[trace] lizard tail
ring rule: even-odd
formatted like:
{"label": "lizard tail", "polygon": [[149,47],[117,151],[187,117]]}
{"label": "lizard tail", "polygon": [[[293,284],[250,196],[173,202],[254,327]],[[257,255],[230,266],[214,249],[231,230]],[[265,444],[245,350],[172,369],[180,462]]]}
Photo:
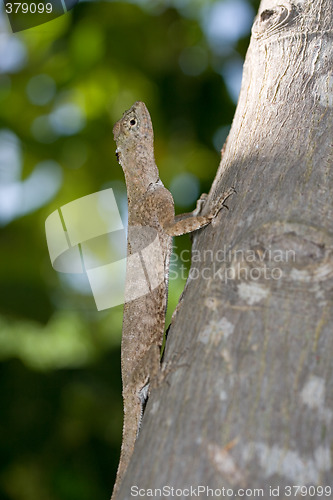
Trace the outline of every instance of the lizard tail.
{"label": "lizard tail", "polygon": [[[124,476],[133,453],[135,442],[136,440],[142,412],[140,400],[136,394],[124,394],[124,402],[126,399],[126,404],[124,404],[124,408],[131,408],[134,412],[125,411],[124,415],[123,430],[123,438],[122,443],[119,463],[117,471],[116,479],[112,493],[111,500],[115,500],[117,496],[122,480]],[[128,404],[129,398],[132,399],[131,404]]]}

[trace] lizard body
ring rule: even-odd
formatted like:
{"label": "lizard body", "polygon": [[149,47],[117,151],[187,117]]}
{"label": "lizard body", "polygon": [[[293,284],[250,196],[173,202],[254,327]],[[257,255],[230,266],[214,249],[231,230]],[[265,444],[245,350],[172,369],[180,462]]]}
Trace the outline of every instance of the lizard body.
{"label": "lizard body", "polygon": [[[126,291],[123,319],[121,351],[121,364],[124,406],[123,438],[119,465],[112,498],[115,498],[133,452],[135,442],[139,428],[148,384],[158,373],[160,364],[160,350],[163,339],[167,298],[169,261],[172,248],[172,237],[193,231],[209,224],[223,206],[224,202],[235,190],[230,190],[221,198],[212,212],[204,216],[198,215],[194,212],[175,217],[173,196],[162,184],[154,158],[153,131],[150,115],[144,103],[137,101],[115,125],[113,131],[117,147],[116,154],[125,176],[128,200],[128,235],[126,281],[127,294],[140,285],[131,257],[137,255],[145,249],[151,248],[147,264],[147,254],[145,261],[145,273],[150,275],[152,269],[158,277],[158,285],[150,288],[150,292],[126,302]],[[149,243],[158,240],[159,245],[156,253]],[[148,228],[153,236],[146,232]]]}

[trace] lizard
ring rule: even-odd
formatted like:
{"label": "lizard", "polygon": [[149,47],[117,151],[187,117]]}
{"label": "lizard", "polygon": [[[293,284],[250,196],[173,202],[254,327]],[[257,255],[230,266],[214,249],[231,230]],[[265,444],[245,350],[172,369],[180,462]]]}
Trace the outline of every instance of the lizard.
{"label": "lizard", "polygon": [[[150,249],[144,263],[145,275],[149,282],[152,270],[158,278],[156,286],[132,300],[126,300],[126,290],[123,317],[121,351],[121,367],[124,409],[123,436],[119,464],[112,499],[115,498],[133,452],[142,417],[144,406],[148,396],[149,383],[158,374],[160,367],[160,352],[163,339],[167,302],[169,261],[172,248],[172,237],[192,232],[209,224],[220,211],[228,197],[235,192],[234,188],[229,189],[219,200],[207,215],[198,215],[204,202],[202,198],[198,199],[197,208],[193,212],[175,216],[173,195],[165,188],[159,177],[159,173],[154,156],[154,137],[152,123],[148,109],[143,102],[137,101],[114,126],[113,133],[117,147],[116,152],[117,159],[123,170],[126,184],[128,201],[128,218],[126,284],[127,291],[141,286],[135,265],[142,263],[139,257],[135,259],[143,249]],[[157,242],[157,247],[149,244],[151,240]]]}

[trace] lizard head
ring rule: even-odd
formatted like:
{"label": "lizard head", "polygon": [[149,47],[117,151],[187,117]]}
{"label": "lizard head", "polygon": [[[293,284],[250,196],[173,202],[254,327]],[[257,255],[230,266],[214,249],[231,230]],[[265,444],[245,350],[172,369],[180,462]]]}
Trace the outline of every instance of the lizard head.
{"label": "lizard head", "polygon": [[137,148],[137,146],[150,148],[153,144],[153,131],[151,119],[146,105],[142,101],[137,101],[129,110],[125,112],[122,118],[114,125],[113,132],[117,147],[116,155],[119,161],[122,154],[134,153]]}

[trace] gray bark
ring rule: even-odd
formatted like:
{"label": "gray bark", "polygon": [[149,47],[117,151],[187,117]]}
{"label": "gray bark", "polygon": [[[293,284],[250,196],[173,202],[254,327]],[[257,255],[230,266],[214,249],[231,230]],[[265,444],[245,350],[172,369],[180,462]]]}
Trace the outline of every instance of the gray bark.
{"label": "gray bark", "polygon": [[[332,202],[333,184],[333,0],[300,0],[290,3],[283,0],[263,0],[254,24],[251,41],[246,59],[241,93],[231,132],[209,197],[211,201],[230,186],[235,186],[238,192],[228,202],[230,211],[222,211],[216,221],[196,235],[193,246],[192,274],[169,333],[164,360],[164,380],[149,399],[135,451],[118,498],[130,498],[130,487],[161,488],[166,485],[181,489],[201,485],[214,489],[230,488],[239,499],[238,488],[262,489],[264,498],[270,498],[270,488],[280,488],[275,498],[288,498],[288,485],[332,486],[333,402],[332,356],[333,352],[333,206]],[[320,493],[303,490],[304,498],[320,498]],[[200,498],[209,497],[207,490]]]}

